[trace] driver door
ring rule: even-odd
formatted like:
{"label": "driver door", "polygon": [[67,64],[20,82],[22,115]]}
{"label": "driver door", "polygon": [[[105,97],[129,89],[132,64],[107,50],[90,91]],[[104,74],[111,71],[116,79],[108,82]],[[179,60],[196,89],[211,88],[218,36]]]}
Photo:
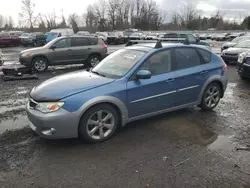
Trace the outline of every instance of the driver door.
{"label": "driver door", "polygon": [[57,41],[52,45],[55,48],[50,48],[49,51],[49,58],[51,62],[52,65],[61,65],[68,64],[72,61],[71,56],[72,58],[71,39],[72,38],[64,38]]}
{"label": "driver door", "polygon": [[174,107],[175,103],[176,91],[175,78],[174,80],[175,75],[172,71],[172,53],[170,49],[158,52],[157,52],[148,58],[142,65],[139,70],[149,70],[152,75],[150,79],[140,80],[136,79],[132,79],[128,81],[127,86],[127,103],[129,115],[129,118],[132,118],[152,113]]}

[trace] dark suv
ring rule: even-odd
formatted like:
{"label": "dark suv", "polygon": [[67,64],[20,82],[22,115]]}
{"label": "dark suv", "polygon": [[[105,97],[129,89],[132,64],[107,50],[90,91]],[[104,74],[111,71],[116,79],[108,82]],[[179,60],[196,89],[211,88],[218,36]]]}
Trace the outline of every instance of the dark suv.
{"label": "dark suv", "polygon": [[104,43],[102,39],[95,37],[73,36],[68,37],[59,37],[48,43],[44,47],[35,48],[23,51],[20,53],[19,58],[20,63],[30,68],[37,72],[43,72],[47,70],[48,66],[53,65],[59,65],[80,64],[84,64],[85,68],[89,67],[94,66],[100,62],[103,58],[107,56],[107,47]]}
{"label": "dark suv", "polygon": [[32,45],[33,46],[41,46],[45,44],[46,44],[46,35],[40,32],[37,32],[33,33],[24,33],[20,36],[21,44],[24,46]]}

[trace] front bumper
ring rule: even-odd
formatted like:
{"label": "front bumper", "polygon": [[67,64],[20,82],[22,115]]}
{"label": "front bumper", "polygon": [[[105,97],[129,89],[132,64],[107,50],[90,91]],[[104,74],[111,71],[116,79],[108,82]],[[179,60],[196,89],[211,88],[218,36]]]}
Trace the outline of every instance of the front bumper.
{"label": "front bumper", "polygon": [[221,55],[221,58],[226,62],[235,61],[235,63],[238,59],[238,54],[237,56],[235,55]]}
{"label": "front bumper", "polygon": [[30,128],[32,128],[37,134],[43,138],[50,139],[57,139],[74,138],[78,137],[78,124],[79,120],[77,116],[74,114],[65,110],[62,108],[57,111],[50,113],[43,113],[34,109],[30,107],[29,103],[28,102],[27,109],[27,115],[30,122]]}
{"label": "front bumper", "polygon": [[30,57],[25,57],[19,56],[19,61],[22,65],[29,66],[30,66],[32,62],[32,58]]}
{"label": "front bumper", "polygon": [[243,77],[245,77],[250,78],[250,65],[245,63],[241,63],[237,62],[236,67],[237,70],[239,75]]}

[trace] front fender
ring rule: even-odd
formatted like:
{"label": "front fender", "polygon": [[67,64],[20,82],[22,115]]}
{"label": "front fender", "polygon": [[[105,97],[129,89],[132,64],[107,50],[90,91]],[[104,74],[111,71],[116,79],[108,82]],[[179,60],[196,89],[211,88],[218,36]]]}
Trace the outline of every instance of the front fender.
{"label": "front fender", "polygon": [[118,107],[121,113],[122,119],[121,118],[122,126],[124,126],[128,121],[128,111],[126,105],[119,99],[115,97],[109,96],[100,96],[89,100],[82,105],[76,112],[72,112],[75,113],[79,118],[79,120],[78,125],[79,123],[81,118],[84,113],[90,108],[95,105],[102,103],[110,103]]}

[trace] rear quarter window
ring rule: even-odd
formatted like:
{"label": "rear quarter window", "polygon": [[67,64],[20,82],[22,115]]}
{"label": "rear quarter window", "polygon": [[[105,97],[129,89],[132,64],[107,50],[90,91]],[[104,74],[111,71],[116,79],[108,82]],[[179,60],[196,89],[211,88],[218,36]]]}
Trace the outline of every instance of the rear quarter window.
{"label": "rear quarter window", "polygon": [[98,37],[94,38],[89,38],[91,45],[97,45],[98,43]]}
{"label": "rear quarter window", "polygon": [[208,50],[200,49],[199,48],[197,49],[202,58],[205,63],[209,63],[211,60],[211,56],[212,56],[211,52],[207,51]]}

